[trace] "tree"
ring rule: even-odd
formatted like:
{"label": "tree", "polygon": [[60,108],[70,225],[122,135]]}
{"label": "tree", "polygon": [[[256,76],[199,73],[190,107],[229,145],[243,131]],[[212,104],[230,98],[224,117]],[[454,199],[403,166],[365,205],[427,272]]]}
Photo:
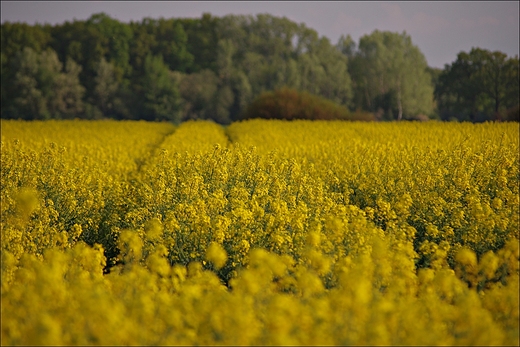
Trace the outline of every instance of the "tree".
{"label": "tree", "polygon": [[304,25],[292,22],[285,17],[280,18],[265,14],[255,16],[226,16],[220,19],[216,28],[218,39],[216,69],[222,85],[230,89],[223,94],[228,95],[230,90],[234,98],[229,108],[229,117],[232,121],[238,117],[246,105],[262,92],[286,87],[304,90],[323,96],[335,102],[347,105],[351,102],[351,82],[347,67],[347,58],[331,45],[328,39],[319,37],[316,31],[308,28]]}
{"label": "tree", "polygon": [[96,85],[97,70],[99,62],[103,59],[113,65],[115,78],[119,84],[128,83],[132,75],[132,67],[130,63],[130,44],[134,35],[130,25],[111,18],[106,13],[96,13],[85,21],[66,22],[61,25],[57,25],[51,28],[52,39],[50,45],[58,54],[60,60],[65,61],[70,57],[82,67],[80,78],[81,83],[86,89],[86,99],[90,102],[95,99],[94,92]]}
{"label": "tree", "polygon": [[[357,105],[369,111],[386,114],[391,119],[409,118],[421,114],[431,114],[433,110],[433,87],[430,76],[427,71],[427,64],[424,56],[416,46],[412,44],[411,39],[405,32],[401,34],[389,32],[383,32],[376,30],[372,34],[363,36],[360,40],[357,51],[349,64],[349,70],[354,81],[355,89],[355,98]],[[346,41],[346,53],[350,54],[349,50],[353,46]]]}
{"label": "tree", "polygon": [[86,89],[80,84],[79,77],[82,68],[75,61],[68,57],[63,73],[58,74],[54,83],[54,94],[49,101],[49,106],[50,112],[61,118],[74,118],[80,116],[84,109],[82,98]]}
{"label": "tree", "polygon": [[215,107],[214,102],[216,99],[218,80],[217,76],[208,68],[197,73],[188,74],[184,74],[181,76],[180,89],[180,95],[182,99],[182,120],[197,119],[210,119],[213,115]]}
{"label": "tree", "polygon": [[480,83],[482,93],[492,101],[493,113],[495,119],[500,119],[500,112],[508,106],[514,106],[518,104],[518,74],[519,68],[518,63],[518,59],[507,59],[507,55],[498,51],[492,52],[477,48],[472,50],[480,68],[477,74],[477,79]]}
{"label": "tree", "polygon": [[167,121],[180,122],[180,100],[178,84],[171,72],[165,64],[161,56],[153,56],[150,54],[145,58],[144,67],[144,75],[141,81],[141,91],[143,96],[142,103],[142,117],[147,120]]}
{"label": "tree", "polygon": [[186,43],[188,52],[192,55],[193,59],[192,65],[186,68],[186,73],[192,73],[207,69],[216,72],[216,58],[214,53],[217,49],[218,38],[217,37],[217,27],[219,19],[218,17],[213,17],[208,13],[204,13],[200,19],[179,19],[178,21],[182,24],[187,36],[187,40]]}
{"label": "tree", "polygon": [[12,83],[13,101],[7,110],[8,116],[13,118],[34,119],[65,118],[71,118],[80,115],[83,110],[82,97],[85,89],[80,85],[78,76],[82,68],[71,59],[67,60],[64,69],[55,51],[49,48],[41,53],[36,52],[27,46],[16,57],[9,68],[15,73]]}
{"label": "tree", "polygon": [[[130,26],[117,20],[113,19],[104,13],[98,13],[92,15],[86,22],[87,29],[90,29],[95,49],[102,53],[100,56],[95,56],[91,61],[91,67],[94,68],[96,64],[102,57],[113,64],[116,70],[120,70],[121,76],[128,76],[132,70],[129,63],[130,51],[130,41],[132,40],[133,34]],[[100,45],[101,47],[95,47]]]}
{"label": "tree", "polygon": [[52,39],[51,34],[51,28],[49,24],[44,26],[37,24],[32,26],[25,23],[14,23],[6,22],[1,25],[0,35],[1,39],[1,51],[6,57],[8,59],[15,57],[17,53],[23,50],[23,48],[28,47],[38,53],[45,49]]}
{"label": "tree", "polygon": [[[25,23],[14,23],[6,22],[1,24],[0,34],[1,42],[1,107],[2,117],[9,117],[9,110],[13,111],[13,101],[16,96],[12,87],[15,76],[15,71],[11,68],[12,64],[16,63],[17,55],[26,47],[30,47],[33,51],[38,53],[45,49],[51,40],[51,26],[47,25],[43,26],[38,24],[32,26]],[[13,118],[18,115],[12,114]]]}
{"label": "tree", "polygon": [[354,58],[356,50],[356,44],[355,42],[350,35],[344,36],[342,34],[336,46],[339,51],[345,55],[350,59]]}
{"label": "tree", "polygon": [[230,114],[230,109],[234,103],[235,97],[233,90],[233,78],[236,72],[233,62],[233,57],[236,51],[236,47],[231,40],[227,39],[219,41],[217,52],[217,59],[216,63],[218,71],[218,76],[217,93],[214,101],[215,109],[215,119],[220,123],[228,123],[231,121]]}
{"label": "tree", "polygon": [[435,92],[442,118],[455,117],[460,120],[480,121],[494,119],[500,119],[502,114],[508,109],[514,107],[519,104],[519,68],[518,57],[507,59],[507,55],[498,51],[492,52],[488,50],[473,47],[469,53],[461,52],[457,55],[457,60],[451,64],[447,64],[439,77],[439,82]]}
{"label": "tree", "polygon": [[306,72],[302,73],[302,80],[307,80],[307,88],[302,89],[315,93],[344,106],[350,106],[352,97],[351,78],[348,69],[348,58],[331,45],[327,38],[322,38],[309,44],[307,48],[307,53],[303,54],[300,58],[307,58],[304,65]]}
{"label": "tree", "polygon": [[140,22],[131,22],[130,24],[133,34],[133,38],[130,45],[130,62],[134,73],[143,70],[145,59],[147,55],[152,53],[152,49],[157,46],[157,39],[154,30],[156,20],[149,18],[145,18]]}
{"label": "tree", "polygon": [[232,91],[234,96],[232,104],[230,108],[230,113],[231,121],[236,121],[244,108],[248,105],[252,98],[252,89],[248,78],[244,72],[238,69],[232,76],[231,85]]}
{"label": "tree", "polygon": [[220,85],[213,101],[215,106],[214,117],[215,121],[221,124],[227,124],[231,122],[230,113],[230,108],[234,101],[234,95],[232,89],[227,85]]}
{"label": "tree", "polygon": [[437,97],[435,91],[437,87],[439,84],[439,80],[440,76],[442,73],[443,69],[439,68],[429,67],[427,67],[426,71],[427,71],[431,78],[431,82],[433,87],[434,87],[434,102],[433,100],[434,106],[433,104],[434,111],[430,118],[440,119],[439,112],[438,102]]}
{"label": "tree", "polygon": [[9,69],[13,72],[14,76],[11,82],[11,91],[12,97],[11,102],[7,105],[2,104],[2,117],[12,118],[31,119],[43,119],[50,118],[45,97],[41,89],[42,87],[48,90],[48,86],[42,86],[42,83],[47,81],[39,81],[40,70],[40,66],[38,53],[27,46],[12,60]]}
{"label": "tree", "polygon": [[[86,66],[89,56],[92,52],[86,46],[86,42],[88,42],[88,33],[85,21],[75,21],[71,22],[67,21],[65,23],[51,27],[51,33],[50,48],[57,52],[60,61],[66,61],[67,57],[71,58],[83,67]],[[87,71],[83,70],[83,74]]]}
{"label": "tree", "polygon": [[114,65],[108,62],[103,58],[102,58],[97,65],[96,70],[96,75],[94,79],[95,83],[93,94],[93,102],[103,115],[107,117],[113,116],[115,112],[117,93],[119,89],[119,83],[117,80]]}
{"label": "tree", "polygon": [[163,56],[165,64],[168,66],[170,70],[184,72],[192,66],[194,57],[188,50],[187,43],[188,37],[180,21],[176,19],[160,19],[157,24],[156,28],[157,46],[154,54],[159,54]]}

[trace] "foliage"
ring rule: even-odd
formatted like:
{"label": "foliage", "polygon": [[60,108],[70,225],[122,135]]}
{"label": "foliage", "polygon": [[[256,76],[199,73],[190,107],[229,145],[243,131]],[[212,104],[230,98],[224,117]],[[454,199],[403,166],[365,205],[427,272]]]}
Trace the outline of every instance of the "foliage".
{"label": "foliage", "polygon": [[353,115],[347,108],[321,97],[304,92],[300,92],[286,87],[281,89],[270,92],[264,92],[249,105],[242,116],[242,119],[258,118],[271,119],[281,119],[290,120],[297,119],[320,120],[331,120],[335,119],[348,120],[374,120],[373,115],[369,113],[362,113],[358,112]]}
{"label": "foliage", "polygon": [[446,66],[439,77],[439,83],[436,89],[436,93],[442,119],[448,119],[454,117],[461,120],[479,121],[490,120],[503,120],[506,110],[516,107],[520,104],[519,89],[519,63],[518,56],[508,59],[506,55],[498,51],[492,52],[488,50],[477,48],[473,48],[469,53],[463,52],[459,53],[456,61]]}
{"label": "foliage", "polygon": [[217,100],[218,84],[219,81],[217,76],[210,70],[206,69],[199,72],[190,74],[183,74],[180,79],[179,89],[182,102],[182,120],[209,119],[213,118],[215,109],[215,104]]}
{"label": "foliage", "polygon": [[[56,25],[30,25],[6,22],[1,25],[1,118],[40,119],[53,118],[174,120],[209,119],[226,125],[239,119],[249,105],[264,92],[277,90],[286,87],[322,97],[353,111],[374,113],[378,120],[422,119],[433,118],[480,121],[485,120],[515,120],[514,110],[518,103],[518,58],[508,58],[502,53],[476,49],[469,53],[461,52],[460,60],[440,76],[438,70],[429,68],[423,55],[407,34],[376,30],[355,43],[349,35],[343,35],[335,46],[312,29],[283,17],[267,14],[214,17],[206,13],[200,18],[144,18],[140,21],[120,22],[104,13],[96,13],[86,20],[77,20]],[[72,89],[67,102],[58,99],[64,94],[46,92],[49,83],[35,82],[43,86],[34,86],[34,77],[19,79],[27,74],[19,63],[20,55],[28,47],[38,56],[54,51],[58,61],[52,65],[70,66],[70,77],[62,83]],[[58,76],[62,71],[55,68],[47,71],[48,80],[64,80]],[[169,75],[173,76],[159,88],[154,87],[157,77]],[[147,57],[163,60],[152,64]],[[151,86],[150,92],[142,84]],[[73,68],[70,60],[79,66]]]}
{"label": "foliage", "polygon": [[417,46],[413,45],[410,36],[404,32],[400,34],[375,30],[372,34],[361,37],[357,50],[353,55],[353,42],[347,38],[343,38],[344,42],[340,41],[340,49],[353,56],[350,61],[349,70],[355,83],[356,104],[367,110],[379,114],[380,118],[391,120],[399,120],[403,118],[410,118],[419,114],[431,114],[433,110],[433,87],[430,76],[427,71],[427,62]]}
{"label": "foliage", "polygon": [[517,345],[519,341],[519,128],[511,123],[458,124],[402,122],[390,123],[284,121],[253,119],[222,127],[213,122],[192,121],[176,126],[166,123],[94,121],[27,122],[2,120],[1,193],[1,344],[78,345],[213,345],[217,344],[246,345],[282,344],[301,345]]}
{"label": "foliage", "polygon": [[203,13],[201,19],[197,19],[185,18],[180,20],[187,36],[187,42],[186,42],[188,51],[193,57],[193,63],[185,69],[187,73],[192,73],[207,69],[212,71],[216,71],[216,58],[214,52],[216,51],[218,42],[216,25],[217,26],[219,19],[218,17],[212,17],[210,13]]}
{"label": "foliage", "polygon": [[17,71],[10,68],[10,60],[27,47],[30,48],[38,53],[45,49],[51,39],[48,26],[35,25],[33,26],[23,23],[12,23],[6,22],[1,24],[0,36],[1,40],[1,96],[2,118],[6,114],[5,110],[9,108],[9,104],[16,95],[10,87],[11,82]]}
{"label": "foliage", "polygon": [[180,103],[178,82],[164,63],[161,56],[152,57],[150,54],[145,58],[144,69],[144,74],[139,85],[140,94],[142,97],[142,109],[141,114],[143,119],[148,120],[157,120],[162,121],[167,120],[175,122],[179,122],[179,115]]}
{"label": "foliage", "polygon": [[94,98],[93,102],[103,115],[111,116],[116,110],[118,103],[122,104],[121,100],[116,97],[120,87],[120,84],[117,80],[116,73],[114,65],[108,62],[103,57],[96,67],[96,72],[94,92],[93,94]]}
{"label": "foliage", "polygon": [[13,70],[17,71],[12,81],[12,100],[6,100],[6,118],[38,119],[61,118],[71,118],[83,112],[82,97],[85,91],[78,80],[82,68],[69,58],[64,67],[58,58],[56,53],[51,48],[38,53],[27,47],[23,51],[19,52],[12,64]]}
{"label": "foliage", "polygon": [[[83,21],[68,22],[44,29],[7,23],[1,27],[6,29],[2,37],[2,69],[9,72],[2,76],[2,106],[2,117],[7,118],[9,114],[23,113],[16,104],[8,108],[9,100],[20,95],[13,89],[4,87],[12,84],[16,73],[15,56],[21,45],[32,47],[38,52],[49,46],[56,52],[61,63],[71,58],[82,67],[79,77],[85,91],[82,101],[85,105],[85,112],[78,112],[75,116],[85,118],[145,119],[149,120],[210,118],[225,125],[238,118],[248,104],[263,91],[279,88],[285,85],[323,96],[345,106],[350,106],[351,97],[350,78],[347,69],[347,58],[325,39],[320,39],[315,31],[286,19],[264,14],[256,16],[227,16],[219,18],[206,14],[199,19],[157,19],[145,18],[139,22],[122,23],[103,13],[98,13]],[[179,116],[165,116],[174,112],[175,107],[158,106],[164,110],[153,110],[149,100],[155,100],[156,96],[141,97],[143,93],[142,85],[150,75],[149,65],[145,66],[147,56],[162,57],[164,65],[171,71],[186,77],[182,94],[183,114]],[[209,77],[207,91],[202,92],[200,76],[208,77],[211,72],[219,79]],[[187,95],[185,90],[198,89],[197,96]],[[173,91],[172,99],[178,98]]]}

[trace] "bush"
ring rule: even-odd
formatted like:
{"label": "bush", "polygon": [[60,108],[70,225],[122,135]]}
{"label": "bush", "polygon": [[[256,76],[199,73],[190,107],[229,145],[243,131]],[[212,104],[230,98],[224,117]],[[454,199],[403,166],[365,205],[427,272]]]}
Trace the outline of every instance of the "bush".
{"label": "bush", "polygon": [[279,119],[291,120],[296,119],[319,120],[354,120],[373,121],[374,117],[371,113],[367,113],[359,110],[354,113],[352,113],[345,107],[319,96],[310,94],[310,93],[287,88],[283,88],[277,90],[264,92],[257,97],[245,110],[240,117],[244,120],[252,118]]}

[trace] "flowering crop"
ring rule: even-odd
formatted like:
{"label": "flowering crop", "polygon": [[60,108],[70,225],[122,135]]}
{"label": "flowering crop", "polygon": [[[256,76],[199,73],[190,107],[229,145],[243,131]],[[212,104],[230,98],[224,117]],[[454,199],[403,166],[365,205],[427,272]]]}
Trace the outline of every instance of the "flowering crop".
{"label": "flowering crop", "polygon": [[167,123],[84,121],[23,122],[2,120],[1,218],[2,238],[1,332],[2,344],[106,344],[210,344],[253,345],[265,344],[410,345],[519,345],[519,328],[519,130],[516,124],[375,123],[254,120],[234,123],[225,128],[210,122],[186,122],[176,127]]}

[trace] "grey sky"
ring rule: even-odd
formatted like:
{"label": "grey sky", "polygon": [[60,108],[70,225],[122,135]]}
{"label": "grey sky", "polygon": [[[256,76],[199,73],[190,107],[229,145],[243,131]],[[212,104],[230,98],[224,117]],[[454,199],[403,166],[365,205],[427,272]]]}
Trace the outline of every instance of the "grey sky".
{"label": "grey sky", "polygon": [[382,1],[378,2],[324,1],[211,1],[161,1],[52,1],[1,1],[1,22],[15,22],[60,24],[66,21],[83,20],[98,12],[105,12],[111,17],[124,22],[139,21],[145,17],[160,18],[185,17],[200,18],[205,11],[219,17],[229,14],[250,14],[267,13],[277,16],[283,16],[298,23],[304,23],[318,32],[320,36],[327,36],[334,45],[342,34],[349,34],[358,43],[360,37],[377,29],[398,32],[406,31],[425,56],[430,66],[442,68],[446,64],[453,62],[460,51],[468,51],[473,47],[502,51],[510,56],[519,55],[519,13],[520,9],[518,1],[450,2],[437,1],[425,2],[398,2]]}

